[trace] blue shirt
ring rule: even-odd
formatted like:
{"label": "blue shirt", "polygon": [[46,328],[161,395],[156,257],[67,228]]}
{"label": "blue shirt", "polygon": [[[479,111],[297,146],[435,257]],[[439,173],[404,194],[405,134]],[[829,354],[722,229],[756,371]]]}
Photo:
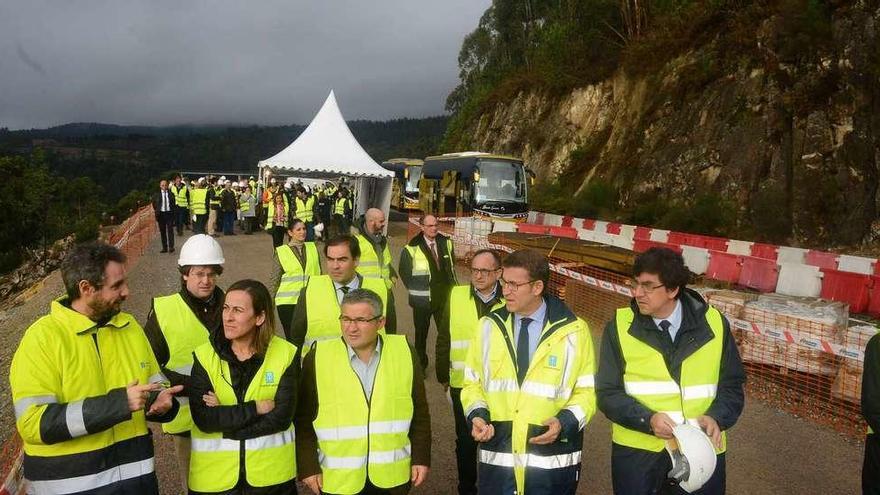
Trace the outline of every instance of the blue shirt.
{"label": "blue shirt", "polygon": [[547,306],[542,297],[542,302],[539,308],[533,313],[529,315],[519,315],[518,313],[514,315],[514,326],[513,346],[515,350],[516,348],[519,336],[522,318],[528,317],[532,319],[528,326],[528,332],[529,360],[530,362],[536,350],[543,330],[546,314]]}
{"label": "blue shirt", "polygon": [[658,330],[662,332],[662,328],[660,327],[660,323],[665,320],[670,323],[669,329],[669,333],[673,343],[682,322],[682,308],[680,300],[676,300],[676,304],[672,313],[667,318],[653,318]]}
{"label": "blue shirt", "polygon": [[364,363],[357,355],[355,351],[347,344],[347,348],[352,368],[358,377],[362,385],[365,394],[368,401],[370,401],[372,392],[373,385],[377,371],[382,344],[382,340],[380,336],[377,341],[375,349],[368,363]]}

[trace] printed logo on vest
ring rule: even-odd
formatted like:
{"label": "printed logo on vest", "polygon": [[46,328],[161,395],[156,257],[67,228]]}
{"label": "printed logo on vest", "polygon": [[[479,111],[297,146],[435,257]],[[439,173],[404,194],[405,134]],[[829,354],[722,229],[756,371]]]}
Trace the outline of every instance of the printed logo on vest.
{"label": "printed logo on vest", "polygon": [[548,357],[548,367],[555,368],[557,367],[557,360],[558,362],[557,356],[553,355],[552,355]]}
{"label": "printed logo on vest", "polygon": [[266,371],[265,374],[265,383],[268,384],[274,384],[274,373],[271,371]]}

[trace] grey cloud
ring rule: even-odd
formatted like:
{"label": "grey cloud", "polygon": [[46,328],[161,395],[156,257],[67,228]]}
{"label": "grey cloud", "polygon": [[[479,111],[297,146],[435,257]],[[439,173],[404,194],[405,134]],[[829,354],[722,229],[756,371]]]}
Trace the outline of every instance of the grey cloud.
{"label": "grey cloud", "polygon": [[73,121],[91,121],[157,125],[187,123],[247,123],[266,124],[307,123],[332,87],[347,118],[382,119],[442,114],[446,95],[457,83],[457,54],[464,35],[473,29],[491,0],[386,0],[370,2],[350,0],[303,1],[263,0],[257,2],[207,1],[18,1],[0,8],[0,67],[7,69],[0,73],[0,125],[12,128],[43,127]]}

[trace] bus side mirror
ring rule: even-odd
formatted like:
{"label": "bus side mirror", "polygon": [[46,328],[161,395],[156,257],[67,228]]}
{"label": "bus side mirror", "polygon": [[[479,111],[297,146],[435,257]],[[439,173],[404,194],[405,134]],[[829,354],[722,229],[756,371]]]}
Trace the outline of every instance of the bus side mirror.
{"label": "bus side mirror", "polygon": [[527,168],[526,169],[526,173],[528,174],[529,178],[529,184],[530,186],[534,186],[536,177],[536,175],[531,169]]}

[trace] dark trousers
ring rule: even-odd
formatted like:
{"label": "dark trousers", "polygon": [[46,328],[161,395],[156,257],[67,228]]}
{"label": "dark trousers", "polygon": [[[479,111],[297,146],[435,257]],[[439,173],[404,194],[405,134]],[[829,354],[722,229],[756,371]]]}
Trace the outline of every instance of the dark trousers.
{"label": "dark trousers", "polygon": [[441,309],[413,307],[413,317],[415,329],[415,348],[423,369],[427,368],[429,363],[426,348],[430,325],[430,321],[433,315],[435,326],[439,327],[439,323],[442,311]]}
{"label": "dark trousers", "polygon": [[162,246],[163,250],[174,249],[174,212],[170,211],[165,212],[158,212],[156,217],[159,228]]}
{"label": "dark trousers", "polygon": [[196,215],[196,219],[194,224],[193,229],[194,234],[206,234],[206,225],[208,217],[208,213],[202,214]]}
{"label": "dark trousers", "polygon": [[224,235],[230,235],[234,234],[234,225],[236,218],[236,212],[234,211],[231,212],[227,211],[222,212],[223,218],[223,231]]}
{"label": "dark trousers", "polygon": [[880,438],[875,434],[867,434],[865,441],[865,449],[862,472],[862,490],[864,495],[880,495]]}
{"label": "dark trousers", "polygon": [[286,228],[279,226],[273,226],[270,231],[273,241],[273,248],[276,248],[280,246],[284,243],[284,237],[286,233]]}
{"label": "dark trousers", "polygon": [[278,315],[280,319],[284,332],[285,338],[290,342],[291,334],[292,320],[296,305],[294,304],[283,304],[277,306]]}
{"label": "dark trousers", "polygon": [[[380,488],[375,486],[367,479],[365,486],[357,495],[401,495],[408,494],[410,490],[410,483],[387,489]],[[326,495],[330,495],[326,492],[321,492]]]}
{"label": "dark trousers", "polygon": [[182,237],[183,233],[184,226],[188,224],[189,211],[187,208],[179,207],[175,207],[176,219],[177,235]]}
{"label": "dark trousers", "polygon": [[[612,443],[612,481],[614,493],[618,495],[683,495],[688,494],[677,484],[666,477],[672,466],[672,462],[668,453],[664,450],[660,452],[653,452],[627,447]],[[699,495],[724,495],[726,488],[725,454],[719,454],[717,458],[716,468],[711,478],[701,489],[693,493]]]}
{"label": "dark trousers", "polygon": [[456,459],[458,475],[458,495],[477,495],[477,444],[471,435],[471,431],[468,427],[460,397],[461,393],[461,388],[450,388],[450,394],[452,401],[453,414],[455,423],[456,437]]}
{"label": "dark trousers", "polygon": [[305,222],[305,224],[307,231],[306,242],[313,242],[315,239],[314,224],[313,220],[309,222]]}
{"label": "dark trousers", "polygon": [[254,232],[253,231],[255,221],[255,217],[243,217],[243,226],[245,233],[245,234],[250,235]]}
{"label": "dark trousers", "polygon": [[348,219],[344,215],[334,214],[333,217],[333,222],[336,227],[336,231],[333,235],[348,235],[350,232],[350,225]]}

